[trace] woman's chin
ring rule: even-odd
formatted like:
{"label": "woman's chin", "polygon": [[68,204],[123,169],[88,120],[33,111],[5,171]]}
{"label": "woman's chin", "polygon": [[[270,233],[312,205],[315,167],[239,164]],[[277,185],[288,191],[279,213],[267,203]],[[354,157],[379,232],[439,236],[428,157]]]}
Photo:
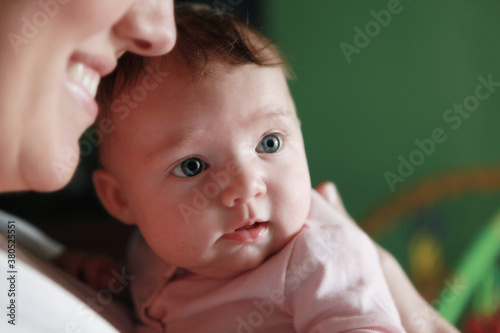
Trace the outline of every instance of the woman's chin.
{"label": "woman's chin", "polygon": [[52,192],[60,190],[64,188],[70,181],[74,172],[69,175],[69,171],[62,175],[55,175],[52,171],[52,175],[47,175],[46,177],[35,180],[29,182],[26,190],[30,190],[38,192]]}
{"label": "woman's chin", "polygon": [[22,166],[21,169],[24,170],[22,177],[25,185],[25,190],[31,190],[39,192],[51,192],[59,190],[65,187],[71,180],[77,168],[79,160],[79,149],[75,153],[61,154],[56,158],[45,156],[39,161],[32,161],[27,164]]}

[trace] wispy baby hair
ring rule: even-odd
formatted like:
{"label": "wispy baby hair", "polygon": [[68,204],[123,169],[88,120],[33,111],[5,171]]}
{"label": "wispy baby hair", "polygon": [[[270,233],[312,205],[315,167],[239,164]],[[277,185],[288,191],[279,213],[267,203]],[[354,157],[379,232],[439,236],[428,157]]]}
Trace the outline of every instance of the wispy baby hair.
{"label": "wispy baby hair", "polygon": [[287,76],[289,70],[274,44],[259,31],[248,23],[230,13],[213,9],[209,6],[197,4],[182,4],[176,6],[175,14],[177,33],[177,39],[175,47],[169,54],[158,57],[144,57],[127,52],[119,61],[115,72],[104,79],[101,83],[97,98],[101,106],[101,112],[108,113],[113,97],[118,95],[125,87],[135,84],[141,72],[145,74],[147,66],[153,62],[167,68],[170,73],[181,75],[193,80],[201,79],[205,75],[211,75],[212,66],[216,64],[231,67],[252,64],[260,66],[282,66]]}

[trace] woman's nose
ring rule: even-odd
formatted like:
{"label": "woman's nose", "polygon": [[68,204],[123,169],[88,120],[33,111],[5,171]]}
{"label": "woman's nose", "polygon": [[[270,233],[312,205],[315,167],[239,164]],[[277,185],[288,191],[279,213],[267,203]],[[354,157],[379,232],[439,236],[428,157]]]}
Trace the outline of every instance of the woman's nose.
{"label": "woman's nose", "polygon": [[222,200],[224,205],[228,207],[232,207],[239,204],[245,204],[256,198],[262,197],[266,194],[267,188],[265,181],[260,173],[259,169],[248,165],[245,167],[239,167],[236,174],[230,176],[228,184],[222,191]]}
{"label": "woman's nose", "polygon": [[173,0],[140,0],[132,4],[128,11],[122,18],[113,28],[115,33],[125,44],[123,49],[137,54],[148,56],[153,56],[165,54],[173,48],[176,38],[176,30],[175,26]]}

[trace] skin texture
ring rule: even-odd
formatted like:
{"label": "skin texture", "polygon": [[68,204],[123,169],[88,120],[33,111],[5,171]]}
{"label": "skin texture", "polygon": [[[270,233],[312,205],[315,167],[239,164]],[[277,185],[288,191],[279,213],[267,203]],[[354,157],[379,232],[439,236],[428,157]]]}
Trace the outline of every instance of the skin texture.
{"label": "skin texture", "polygon": [[[282,69],[278,67],[262,67],[255,65],[245,65],[227,70],[221,67],[216,73],[193,83],[180,76],[172,75],[150,95],[116,129],[103,144],[102,159],[107,170],[98,170],[94,176],[94,182],[102,202],[113,215],[124,222],[137,225],[153,251],[165,261],[203,276],[219,278],[235,276],[262,263],[268,257],[283,247],[302,227],[309,211],[311,188],[308,169],[300,126]],[[206,162],[206,168],[194,177],[182,177],[182,161],[194,157]],[[236,240],[229,236],[234,230],[254,222],[263,222],[260,236],[247,239],[245,232],[239,232],[244,239]],[[276,152],[269,153],[262,150],[262,143],[272,139],[281,140],[280,147]]]}
{"label": "skin texture", "polygon": [[37,0],[0,0],[2,19],[0,26],[1,43],[0,49],[0,149],[2,156],[0,163],[0,192],[22,190],[53,191],[61,188],[71,179],[79,159],[78,139],[87,127],[92,124],[96,116],[96,107],[91,95],[68,77],[68,67],[76,61],[84,64],[98,77],[109,73],[115,66],[117,58],[125,51],[146,55],[159,55],[168,52],[173,46],[176,35],[173,14],[173,0],[43,0],[48,7],[43,8]]}

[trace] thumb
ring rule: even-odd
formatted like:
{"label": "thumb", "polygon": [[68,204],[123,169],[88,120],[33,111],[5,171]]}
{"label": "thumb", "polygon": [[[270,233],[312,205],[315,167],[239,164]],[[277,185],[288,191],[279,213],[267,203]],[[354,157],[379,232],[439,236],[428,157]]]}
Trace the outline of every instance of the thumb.
{"label": "thumb", "polygon": [[347,212],[344,206],[340,196],[335,185],[331,182],[327,181],[323,182],[316,186],[316,191],[331,205],[336,209],[338,209],[347,214]]}

